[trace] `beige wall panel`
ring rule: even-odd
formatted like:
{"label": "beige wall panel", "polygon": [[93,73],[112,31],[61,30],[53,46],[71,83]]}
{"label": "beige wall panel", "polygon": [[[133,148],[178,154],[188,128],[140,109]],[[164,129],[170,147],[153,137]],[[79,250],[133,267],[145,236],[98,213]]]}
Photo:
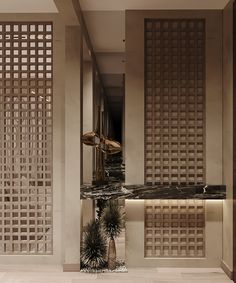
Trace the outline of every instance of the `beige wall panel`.
{"label": "beige wall panel", "polygon": [[[84,62],[83,65],[83,133],[89,132],[93,131],[93,76],[93,67],[91,62]],[[93,172],[93,148],[89,146],[83,145],[83,183],[84,183],[88,184],[92,182]]]}
{"label": "beige wall panel", "polygon": [[222,13],[220,12],[213,12],[206,16],[206,184],[222,184]]}
{"label": "beige wall panel", "polygon": [[93,105],[94,117],[94,130],[98,129],[97,128],[98,116],[98,107],[101,106],[101,86],[100,84],[98,75],[96,71],[94,73],[94,101]]}
{"label": "beige wall panel", "polygon": [[144,19],[147,18],[206,18],[206,81],[207,79],[206,89],[206,182],[213,184],[222,184],[222,15],[221,11],[126,11],[126,69],[125,122],[125,138],[126,150],[125,154],[126,172],[126,184],[140,184],[144,183]]}
{"label": "beige wall panel", "polygon": [[80,243],[78,239],[80,238],[80,97],[80,89],[81,57],[80,53],[81,47],[81,41],[80,28],[76,26],[68,26],[66,29],[66,72],[65,70],[66,77],[65,100],[65,214],[64,237],[65,252],[64,259],[65,271],[69,265],[75,265],[80,263]]}
{"label": "beige wall panel", "polygon": [[86,226],[90,221],[94,220],[95,216],[95,205],[94,200],[88,199],[84,200],[81,200],[82,206],[82,221],[81,226],[82,228]]}
{"label": "beige wall panel", "polygon": [[144,21],[143,14],[132,12],[126,12],[126,75],[125,98],[125,154],[126,176],[126,184],[140,184],[144,183]]}
{"label": "beige wall panel", "polygon": [[65,180],[64,179],[64,129],[65,124],[64,121],[65,114],[64,103],[64,94],[65,82],[64,78],[65,40],[64,24],[62,22],[60,17],[56,14],[0,14],[0,21],[53,21],[54,37],[53,41],[54,47],[53,56],[54,60],[53,67],[54,72],[53,89],[54,92],[53,97],[53,255],[40,256],[0,256],[0,264],[61,264],[63,255],[62,233],[63,217],[63,208],[62,204],[64,185]]}
{"label": "beige wall panel", "polygon": [[224,201],[223,206],[223,264],[227,266],[230,271],[234,270],[233,269],[233,204],[232,198],[233,200],[233,5],[232,0],[223,11],[223,63],[224,61],[223,70],[223,182],[227,188],[227,200]]}
{"label": "beige wall panel", "polygon": [[126,200],[126,259],[128,267],[195,267],[203,268],[208,267],[220,267],[221,263],[222,251],[221,245],[222,241],[222,200],[212,200],[206,201],[206,240],[206,257],[202,258],[145,258],[144,255],[144,200]]}
{"label": "beige wall panel", "polygon": [[65,176],[64,172],[65,168],[65,103],[65,79],[64,75],[65,63],[65,29],[64,25],[59,17],[56,24],[54,24],[54,33],[56,33],[56,37],[54,39],[54,87],[53,110],[54,119],[53,120],[53,199],[54,207],[53,226],[54,232],[53,230],[54,252],[58,249],[58,253],[54,254],[54,255],[58,262],[62,263],[64,249],[63,245],[63,241],[62,228],[64,224],[64,208],[62,205],[62,201],[64,198],[64,192]]}

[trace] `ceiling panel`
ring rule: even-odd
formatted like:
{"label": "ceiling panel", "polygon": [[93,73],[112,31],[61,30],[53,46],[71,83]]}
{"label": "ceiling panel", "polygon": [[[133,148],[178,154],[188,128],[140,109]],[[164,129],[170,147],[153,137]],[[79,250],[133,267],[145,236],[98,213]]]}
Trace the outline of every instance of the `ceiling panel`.
{"label": "ceiling panel", "polygon": [[0,0],[0,9],[1,13],[57,13],[58,11],[55,4],[53,0]]}
{"label": "ceiling panel", "polygon": [[111,11],[107,12],[84,12],[84,15],[87,27],[92,43],[93,47],[96,52],[124,52],[125,48],[125,43],[122,41],[125,37],[125,11]]}
{"label": "ceiling panel", "polygon": [[152,9],[223,9],[230,0],[171,0],[115,0],[80,0],[81,5],[83,10],[96,11],[109,11],[126,10],[147,9],[145,10]]}

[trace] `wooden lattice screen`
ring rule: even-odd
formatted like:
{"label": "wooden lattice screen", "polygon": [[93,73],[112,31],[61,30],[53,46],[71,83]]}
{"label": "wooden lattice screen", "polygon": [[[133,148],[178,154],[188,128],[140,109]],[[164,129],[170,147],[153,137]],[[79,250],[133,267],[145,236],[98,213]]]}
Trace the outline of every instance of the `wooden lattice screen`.
{"label": "wooden lattice screen", "polygon": [[201,200],[149,200],[145,202],[145,257],[205,257],[205,202]]}
{"label": "wooden lattice screen", "polygon": [[53,36],[52,23],[15,23],[0,23],[0,254],[52,254],[52,248],[52,86],[52,66]]}
{"label": "wooden lattice screen", "polygon": [[145,155],[146,171],[145,175],[146,183],[155,184],[197,184],[205,182],[205,21],[201,19],[175,19],[171,20],[163,19],[147,19],[145,22]]}

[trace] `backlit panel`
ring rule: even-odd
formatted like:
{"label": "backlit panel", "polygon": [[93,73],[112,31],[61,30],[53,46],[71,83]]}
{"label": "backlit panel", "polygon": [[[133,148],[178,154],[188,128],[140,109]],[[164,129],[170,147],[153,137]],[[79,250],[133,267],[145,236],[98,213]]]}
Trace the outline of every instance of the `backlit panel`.
{"label": "backlit panel", "polygon": [[0,254],[52,254],[52,249],[52,86],[52,60],[53,28],[51,23],[17,23],[0,23]]}
{"label": "backlit panel", "polygon": [[205,257],[205,202],[201,200],[147,200],[145,203],[145,257]]}

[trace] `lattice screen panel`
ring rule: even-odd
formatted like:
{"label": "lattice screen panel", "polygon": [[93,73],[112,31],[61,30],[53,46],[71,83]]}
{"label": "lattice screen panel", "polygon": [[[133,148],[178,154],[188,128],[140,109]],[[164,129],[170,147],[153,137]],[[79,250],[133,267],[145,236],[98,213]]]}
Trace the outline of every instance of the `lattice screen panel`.
{"label": "lattice screen panel", "polygon": [[52,60],[53,28],[51,23],[0,23],[0,254],[52,254],[52,248],[52,86]]}
{"label": "lattice screen panel", "polygon": [[205,257],[205,202],[201,200],[149,200],[145,202],[145,257]]}
{"label": "lattice screen panel", "polygon": [[195,184],[204,183],[205,179],[205,24],[204,20],[198,19],[181,20],[149,19],[145,21],[145,125],[145,145],[146,183],[155,184]]}

